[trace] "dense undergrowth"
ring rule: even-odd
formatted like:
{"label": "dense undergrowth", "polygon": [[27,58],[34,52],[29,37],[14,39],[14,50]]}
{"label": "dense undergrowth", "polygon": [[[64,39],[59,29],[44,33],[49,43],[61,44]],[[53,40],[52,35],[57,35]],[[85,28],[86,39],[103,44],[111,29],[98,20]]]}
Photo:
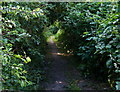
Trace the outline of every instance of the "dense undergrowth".
{"label": "dense undergrowth", "polygon": [[39,83],[43,80],[45,76],[44,67],[44,57],[46,45],[46,41],[44,36],[43,35],[43,30],[45,25],[47,25],[47,18],[44,14],[44,11],[39,7],[37,7],[41,5],[38,3],[2,3],[2,20],[3,24],[2,29],[3,42],[3,46],[1,48],[3,52],[3,57],[2,64],[3,62],[2,71],[3,75],[2,73],[3,90],[34,90],[40,88]]}
{"label": "dense undergrowth", "polygon": [[93,3],[50,3],[52,2],[46,3],[21,3],[15,2],[17,3],[2,3],[2,35],[3,37],[1,49],[3,53],[2,54],[3,59],[2,60],[2,72],[3,72],[2,76],[3,90],[35,90],[41,89],[40,82],[45,79],[45,73],[44,69],[45,65],[45,55],[47,43],[46,42],[50,36],[55,35],[56,40],[60,47],[64,49],[68,53],[72,53],[77,59],[78,68],[82,71],[83,75],[87,77],[88,76],[93,75],[94,77],[105,81],[108,80],[112,88],[120,89],[117,85],[120,85],[120,45],[120,33],[118,29],[118,25],[120,22],[120,13],[117,12],[117,3],[97,3],[99,2]]}
{"label": "dense undergrowth", "polygon": [[[66,3],[66,7],[64,9],[62,14],[59,17],[63,16],[62,20],[58,18],[57,23],[55,26],[59,28],[59,29],[56,35],[55,35],[60,47],[63,48],[68,53],[73,53],[77,60],[78,67],[77,68],[83,71],[84,72],[82,72],[85,77],[92,75],[93,78],[97,78],[99,80],[107,81],[109,82],[111,87],[114,88],[116,84],[116,88],[119,89],[120,81],[120,55],[120,33],[118,29],[119,20],[120,16],[119,15],[120,13],[117,12],[117,3],[70,3]],[[64,3],[63,6],[62,5],[58,5],[64,7]]]}

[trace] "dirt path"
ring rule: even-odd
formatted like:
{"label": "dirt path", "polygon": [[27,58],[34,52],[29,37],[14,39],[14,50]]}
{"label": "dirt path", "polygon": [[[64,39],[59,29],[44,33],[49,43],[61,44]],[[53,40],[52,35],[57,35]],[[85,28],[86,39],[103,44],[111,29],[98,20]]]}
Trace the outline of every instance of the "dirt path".
{"label": "dirt path", "polygon": [[67,80],[65,75],[66,74],[64,73],[68,71],[67,62],[67,61],[62,58],[62,57],[58,55],[58,53],[59,55],[58,50],[52,39],[51,39],[49,44],[51,48],[51,51],[49,52],[51,61],[52,61],[51,66],[49,70],[48,79],[49,81],[46,85],[46,90],[62,90],[66,89],[64,88],[67,84],[65,81]]}
{"label": "dirt path", "polygon": [[86,90],[101,89],[106,89],[106,87],[103,87],[103,84],[99,84],[92,81],[87,80],[82,78],[79,72],[72,66],[69,63],[68,58],[67,60],[65,56],[69,56],[62,53],[59,53],[59,52],[55,44],[52,39],[51,37],[49,45],[51,48],[49,54],[49,58],[51,61],[51,65],[50,65],[51,67],[47,70],[49,70],[47,76],[48,80],[49,81],[45,83],[45,90],[65,90],[71,87],[74,90],[80,88],[82,90]]}

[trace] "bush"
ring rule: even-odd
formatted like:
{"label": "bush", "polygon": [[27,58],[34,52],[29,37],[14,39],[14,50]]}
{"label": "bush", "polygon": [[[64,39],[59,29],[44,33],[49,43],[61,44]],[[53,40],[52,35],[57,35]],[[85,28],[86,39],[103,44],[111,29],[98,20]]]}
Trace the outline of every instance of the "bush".
{"label": "bush", "polygon": [[63,19],[65,20],[60,21],[61,23],[61,27],[59,28],[65,31],[61,33],[61,34],[57,36],[58,41],[66,51],[66,52],[69,51],[69,53],[73,53],[79,60],[79,64],[78,68],[82,70],[85,76],[94,75],[95,78],[102,78],[103,81],[104,80],[108,80],[111,85],[111,87],[115,87],[116,82],[118,84],[116,85],[120,84],[115,81],[118,80],[119,80],[119,71],[120,67],[119,62],[120,43],[119,45],[120,38],[120,34],[117,26],[119,22],[119,13],[116,12],[117,8],[117,3],[67,3],[66,7],[67,7],[66,13]]}
{"label": "bush", "polygon": [[34,89],[34,87],[30,88],[31,86],[39,84],[42,79],[43,81],[44,69],[43,71],[44,63],[44,58],[46,42],[45,38],[42,33],[47,21],[47,17],[44,15],[44,11],[42,9],[38,8],[35,7],[39,5],[42,3],[4,3],[3,1],[2,6],[3,10],[2,11],[2,20],[3,24],[2,26],[3,42],[3,46],[1,47],[3,54],[3,59],[2,63],[3,67],[3,72],[2,76],[3,80],[3,90],[17,90]]}

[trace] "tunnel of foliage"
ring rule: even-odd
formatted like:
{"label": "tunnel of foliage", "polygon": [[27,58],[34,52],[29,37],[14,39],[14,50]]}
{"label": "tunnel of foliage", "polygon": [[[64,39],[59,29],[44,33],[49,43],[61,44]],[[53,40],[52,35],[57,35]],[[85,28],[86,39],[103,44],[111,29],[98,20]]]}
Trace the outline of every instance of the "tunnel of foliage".
{"label": "tunnel of foliage", "polygon": [[109,84],[113,88],[119,89],[120,81],[120,33],[118,27],[120,15],[117,11],[118,3],[97,3],[99,2],[93,3],[49,3],[23,3],[14,2],[10,3],[2,3],[2,20],[3,24],[2,27],[3,43],[0,49],[2,49],[3,62],[2,63],[2,68],[3,75],[2,73],[3,90],[9,89],[7,90],[37,89],[41,87],[40,82],[45,79],[45,72],[44,68],[46,64],[45,63],[45,53],[46,53],[45,49],[47,48],[47,44],[46,40],[48,36],[50,36],[49,32],[44,32],[47,26],[51,30],[52,30],[56,40],[59,46],[64,49],[68,53],[72,53],[77,59],[77,64],[78,64],[77,68],[82,71],[83,75],[86,77],[92,75],[97,78],[99,78],[105,81],[108,80]]}

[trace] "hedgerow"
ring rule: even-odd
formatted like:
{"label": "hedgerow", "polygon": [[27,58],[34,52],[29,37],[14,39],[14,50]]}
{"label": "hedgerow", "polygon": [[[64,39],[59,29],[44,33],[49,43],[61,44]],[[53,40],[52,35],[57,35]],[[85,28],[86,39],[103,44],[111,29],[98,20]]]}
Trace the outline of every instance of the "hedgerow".
{"label": "hedgerow", "polygon": [[2,51],[2,58],[3,56],[2,63],[2,72],[3,72],[2,76],[3,90],[31,90],[35,89],[37,90],[41,88],[40,83],[44,78],[45,73],[44,69],[45,65],[46,39],[54,33],[57,43],[68,53],[72,53],[77,59],[78,69],[82,71],[82,73],[85,77],[92,76],[92,78],[98,78],[105,81],[108,80],[112,88],[119,90],[120,80],[120,34],[118,26],[120,22],[120,13],[117,12],[118,4],[117,2],[113,3],[108,2],[108,3],[93,2],[91,3],[85,2],[87,3],[57,3],[59,2],[53,3],[52,2],[46,3],[27,3],[22,3],[17,2],[7,3],[3,2],[2,5],[2,45],[0,48]]}
{"label": "hedgerow", "polygon": [[2,70],[3,90],[19,90],[19,89],[23,90],[34,89],[39,85],[40,81],[44,79],[44,74],[45,74],[43,69],[44,67],[44,56],[45,52],[46,44],[45,38],[42,33],[47,21],[47,17],[44,15],[44,11],[42,9],[38,8],[39,3],[4,3],[3,1],[2,6],[2,24],[3,22],[2,29],[3,45],[1,48],[3,52],[3,56],[2,65],[3,63]]}
{"label": "hedgerow", "polygon": [[82,70],[85,77],[86,76],[94,75],[95,78],[99,78],[103,80],[108,80],[111,86],[111,87],[115,87],[116,84],[116,88],[119,89],[118,85],[120,84],[119,80],[120,72],[119,73],[120,65],[119,63],[120,59],[120,33],[118,29],[119,20],[120,16],[119,15],[120,13],[117,12],[117,3],[67,3],[65,9],[66,7],[66,10],[63,19],[65,20],[59,20],[59,22],[61,26],[59,28],[62,30],[59,30],[57,35],[56,38],[60,44],[60,46],[66,50],[66,52],[73,53],[76,58],[78,58],[78,65],[79,63],[78,69]]}

